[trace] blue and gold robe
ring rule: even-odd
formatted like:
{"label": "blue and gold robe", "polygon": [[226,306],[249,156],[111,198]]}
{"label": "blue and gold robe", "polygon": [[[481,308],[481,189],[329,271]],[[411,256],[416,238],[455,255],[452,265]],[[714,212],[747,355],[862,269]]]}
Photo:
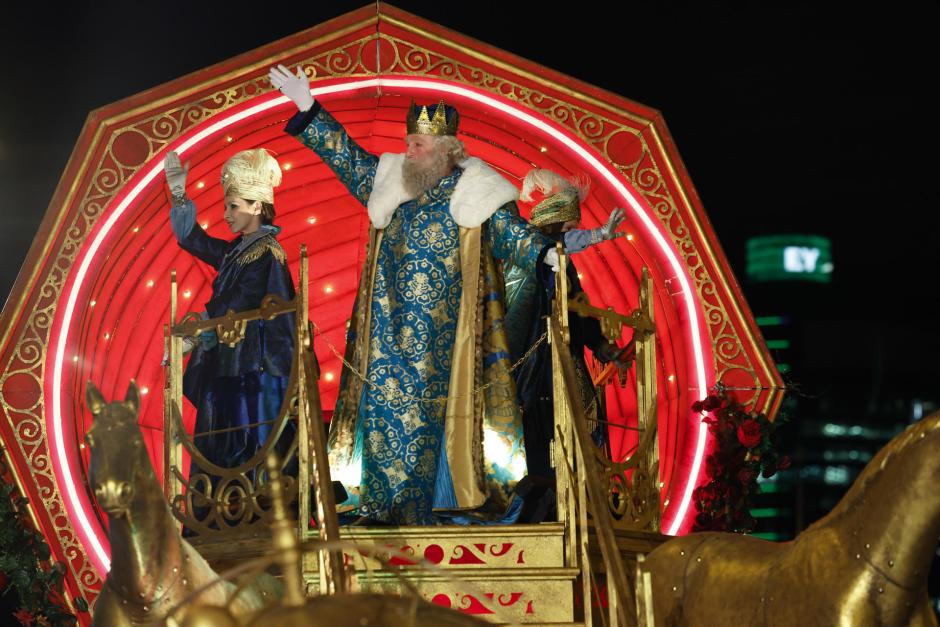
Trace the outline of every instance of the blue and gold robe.
{"label": "blue and gold robe", "polygon": [[[486,219],[457,221],[452,200],[469,189],[459,181],[486,168],[475,159],[474,169],[459,167],[419,197],[393,203],[383,218],[370,200],[385,173],[379,159],[356,144],[332,116],[317,105],[291,119],[286,130],[319,155],[358,200],[368,206],[372,222],[367,253],[347,338],[346,362],[355,368],[344,367],[329,437],[331,468],[334,473],[361,463],[360,515],[395,524],[431,524],[437,521],[433,510],[487,510],[500,513],[509,501],[514,483],[525,474],[521,420],[515,396],[503,323],[503,284],[499,258],[531,271],[550,242],[520,217],[513,201],[483,209]],[[511,185],[487,168],[501,186]],[[393,160],[401,155],[382,155]]]}

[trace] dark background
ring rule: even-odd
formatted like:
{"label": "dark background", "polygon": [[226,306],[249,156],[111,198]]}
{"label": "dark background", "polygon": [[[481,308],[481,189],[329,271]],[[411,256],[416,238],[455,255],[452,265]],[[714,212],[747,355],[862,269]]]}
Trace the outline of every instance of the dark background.
{"label": "dark background", "polygon": [[[754,234],[810,231],[833,239],[834,283],[814,303],[818,317],[843,321],[881,320],[890,337],[886,368],[898,368],[927,386],[937,381],[937,338],[930,332],[933,252],[938,244],[930,163],[935,139],[936,101],[927,95],[936,82],[937,4],[891,3],[867,10],[858,3],[830,6],[783,3],[696,3],[686,8],[660,2],[600,3],[572,3],[550,11],[545,2],[418,2],[399,0],[398,6],[448,27],[662,111],[728,257],[743,282],[743,241]],[[319,23],[364,4],[336,1],[322,4],[257,3],[250,5],[99,3],[37,9],[39,3],[16,3],[6,9],[1,40],[5,87],[0,92],[0,295],[7,295],[89,111]],[[827,358],[851,362],[871,339],[846,332],[837,351],[825,350]]]}
{"label": "dark background", "polygon": [[[937,82],[937,3],[882,3],[866,9],[861,3],[697,3],[686,6],[664,2],[560,3],[551,10],[546,2],[419,2],[400,0],[395,5],[457,31],[657,109],[661,110],[723,247],[756,313],[792,313],[793,371],[786,377],[793,386],[789,410],[797,420],[836,415],[849,422],[902,424],[909,421],[909,399],[938,400],[940,340],[936,332],[934,256],[939,244],[933,174],[937,108],[932,92]],[[302,4],[98,3],[89,6],[16,3],[4,9],[0,46],[3,71],[0,114],[0,296],[7,296],[89,111],[335,17],[364,3],[335,2]],[[749,285],[744,278],[744,243],[751,235],[812,232],[832,239],[834,271],[830,285]]]}

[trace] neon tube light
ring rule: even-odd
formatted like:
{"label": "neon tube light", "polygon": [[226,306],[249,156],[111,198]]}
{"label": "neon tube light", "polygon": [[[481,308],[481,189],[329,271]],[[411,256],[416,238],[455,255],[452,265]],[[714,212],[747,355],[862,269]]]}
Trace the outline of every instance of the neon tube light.
{"label": "neon tube light", "polygon": [[[551,137],[582,159],[598,175],[620,194],[661,251],[678,279],[690,327],[696,385],[703,392],[707,387],[698,316],[689,280],[680,261],[653,218],[648,215],[640,202],[627,187],[622,184],[608,166],[566,133],[521,108],[474,90],[442,81],[413,78],[406,79],[374,78],[347,81],[310,89],[315,97],[377,87],[399,88],[448,93],[491,107]],[[140,179],[113,209],[105,211],[106,218],[90,243],[85,244],[63,308],[59,309],[56,316],[60,322],[59,331],[53,338],[54,342],[51,393],[51,413],[53,427],[54,467],[58,480],[65,486],[66,504],[77,526],[79,536],[85,546],[90,548],[89,556],[93,564],[101,574],[109,569],[110,561],[104,546],[104,531],[91,521],[95,518],[82,505],[73,476],[75,472],[67,456],[63,427],[62,375],[66,360],[65,354],[78,297],[89,269],[111,231],[127,210],[154,181],[162,169],[162,164],[158,163],[143,171]],[[220,117],[176,145],[175,150],[182,155],[203,141],[231,126],[289,102],[285,96],[278,96],[234,113]],[[676,513],[666,533],[675,534],[684,520],[701,466],[707,437],[707,427],[699,424],[692,469],[687,478]],[[698,422],[698,418],[690,413],[689,418]]]}

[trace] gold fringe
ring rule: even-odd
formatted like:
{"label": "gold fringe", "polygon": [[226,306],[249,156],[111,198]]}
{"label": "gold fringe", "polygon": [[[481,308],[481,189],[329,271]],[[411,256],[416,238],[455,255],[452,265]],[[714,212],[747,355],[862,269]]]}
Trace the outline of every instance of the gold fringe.
{"label": "gold fringe", "polygon": [[238,257],[237,262],[241,265],[247,265],[256,261],[262,257],[266,252],[270,252],[280,264],[284,265],[286,262],[286,254],[277,241],[270,234],[261,238],[253,244],[243,253]]}

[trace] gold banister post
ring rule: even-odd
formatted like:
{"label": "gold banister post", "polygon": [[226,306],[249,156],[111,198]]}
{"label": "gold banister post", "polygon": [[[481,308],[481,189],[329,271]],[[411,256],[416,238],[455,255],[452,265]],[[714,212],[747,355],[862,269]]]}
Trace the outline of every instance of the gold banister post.
{"label": "gold banister post", "polygon": [[[593,527],[605,563],[608,585],[609,615],[612,624],[632,624],[631,617],[636,600],[623,566],[615,535],[615,529],[659,532],[660,526],[660,491],[658,441],[657,368],[652,279],[644,266],[639,287],[638,307],[626,316],[609,308],[593,307],[583,292],[568,300],[566,276],[556,277],[556,294],[548,329],[551,343],[556,426],[555,463],[558,486],[559,519],[566,524],[566,539],[569,549],[565,566],[575,566],[574,557],[580,551],[584,594],[585,625],[592,620],[590,572],[585,534],[588,529],[588,507],[593,514]],[[603,333],[609,341],[617,341],[624,327],[632,327],[636,353],[639,444],[635,453],[622,461],[609,460],[593,444],[585,410],[580,401],[580,394],[570,394],[579,385],[571,354],[567,347],[569,340],[568,316],[570,312],[599,319]],[[613,373],[609,364],[597,381],[603,381]],[[573,482],[577,483],[577,503],[572,505]],[[561,276],[568,261],[560,254]],[[611,480],[619,476],[620,480],[612,493]],[[570,453],[563,457],[559,450],[567,447]],[[562,458],[569,468],[562,469]]]}
{"label": "gold banister post", "polygon": [[[309,409],[307,405],[307,380],[315,374],[306,371],[304,360],[306,332],[308,286],[306,248],[301,244],[298,289],[293,302],[296,306],[295,315],[295,342],[293,358],[297,375],[297,421],[298,493],[298,536],[301,542],[307,539],[311,511],[310,492],[311,478],[309,436],[310,425],[308,420]],[[323,591],[322,582],[323,576],[321,573],[321,592]],[[322,562],[320,566],[322,573]]]}
{"label": "gold banister post", "polygon": [[170,308],[170,323],[165,328],[165,347],[169,361],[165,369],[164,404],[164,451],[163,484],[165,496],[170,504],[181,492],[181,484],[173,470],[180,467],[182,456],[182,446],[177,432],[178,418],[182,410],[182,339],[171,331],[177,323],[178,313],[178,286],[175,268],[171,273]]}
{"label": "gold banister post", "polygon": [[[568,318],[568,286],[566,274],[567,259],[560,244],[555,249],[558,254],[559,268],[555,276],[555,295],[552,313],[547,320],[548,340],[551,345],[553,382],[553,410],[555,426],[552,443],[551,460],[556,474],[556,502],[559,521],[564,522],[568,540],[567,547],[576,547],[575,495],[566,470],[566,466],[574,467],[571,419],[563,380],[560,375],[559,351],[568,349],[567,344],[569,339]],[[570,551],[565,556],[566,566],[573,567],[577,565],[576,556]],[[553,339],[552,329],[555,325],[564,345],[559,347]]]}
{"label": "gold banister post", "polygon": [[[556,426],[553,456],[555,469],[559,519],[564,521],[567,538],[566,566],[577,567],[581,570],[584,624],[592,624],[592,596],[589,548],[587,501],[583,465],[577,451],[571,407],[571,402],[580,402],[580,395],[567,388],[562,372],[561,351],[569,352],[570,336],[568,302],[567,255],[559,243],[556,247],[559,264],[555,279],[555,300],[554,315],[549,317],[548,326],[552,357],[554,422]],[[557,330],[560,341],[552,341],[552,330]],[[573,476],[569,476],[569,469],[573,470]]]}
{"label": "gold banister post", "polygon": [[[585,508],[592,506],[594,513],[594,529],[601,551],[607,575],[608,592],[613,588],[619,593],[624,592],[615,606],[617,616],[615,625],[628,625],[632,623],[625,613],[624,608],[633,604],[634,599],[626,573],[622,557],[617,546],[611,515],[607,510],[608,499],[598,478],[604,474],[604,468],[599,465],[594,444],[587,429],[587,421],[584,409],[578,402],[569,406],[572,417],[571,424],[574,431],[574,444],[577,449],[577,457],[580,467],[576,470],[579,483],[584,486],[587,496],[578,506]],[[578,384],[571,355],[557,351],[552,354],[557,355],[564,387],[574,389]],[[586,616],[590,616],[590,596],[584,602]],[[558,335],[558,329],[552,328],[552,333],[558,343],[562,343]],[[585,523],[582,533],[589,533]],[[586,617],[585,624],[589,624]]]}
{"label": "gold banister post", "polygon": [[[307,538],[310,507],[309,486],[313,486],[316,499],[317,531],[319,538],[326,542],[340,540],[338,519],[330,472],[318,383],[319,375],[308,316],[309,299],[308,280],[308,260],[306,246],[301,246],[297,323],[298,329],[297,355],[299,360],[300,383],[298,394],[302,399],[299,419],[304,426],[303,437],[298,443],[298,451],[303,450],[299,486],[302,517],[301,524],[301,538]],[[341,550],[332,549],[319,551],[320,594],[332,594],[346,592],[348,588],[343,554]]]}
{"label": "gold banister post", "polygon": [[[636,350],[638,427],[643,434],[648,430],[658,431],[657,383],[656,372],[656,340],[655,331],[638,333],[635,344]],[[639,295],[639,310],[652,326],[654,322],[654,313],[652,295],[653,291],[652,280],[648,270],[645,266],[642,273]],[[660,485],[658,437],[653,436],[651,440],[650,450],[646,452],[646,471],[656,487],[654,492],[657,497]],[[659,532],[661,523],[660,515],[656,515],[651,522],[652,531]],[[659,510],[658,497],[656,502],[648,505]]]}

